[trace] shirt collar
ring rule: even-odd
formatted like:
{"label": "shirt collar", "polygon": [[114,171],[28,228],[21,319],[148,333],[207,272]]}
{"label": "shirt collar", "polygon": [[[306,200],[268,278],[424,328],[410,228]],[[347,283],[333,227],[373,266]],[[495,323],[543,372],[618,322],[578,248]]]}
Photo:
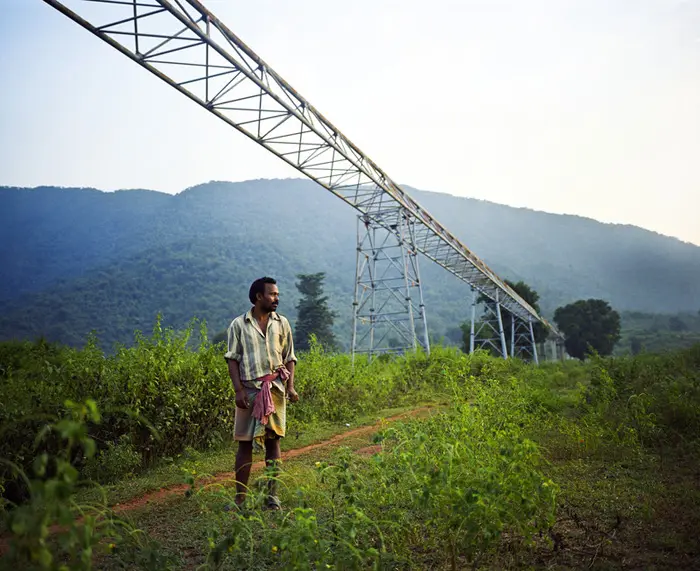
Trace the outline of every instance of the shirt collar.
{"label": "shirt collar", "polygon": [[[254,318],[253,315],[253,308],[251,308],[245,315],[245,320],[251,323]],[[277,314],[279,313],[273,311],[270,315],[272,319],[276,320],[277,321],[281,321],[281,317]]]}

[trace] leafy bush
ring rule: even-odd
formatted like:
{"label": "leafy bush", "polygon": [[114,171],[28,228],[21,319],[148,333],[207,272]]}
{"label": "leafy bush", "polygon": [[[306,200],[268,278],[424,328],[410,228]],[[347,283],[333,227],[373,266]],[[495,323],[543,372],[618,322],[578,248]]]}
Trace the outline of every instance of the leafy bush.
{"label": "leafy bush", "polygon": [[100,450],[98,454],[86,459],[82,472],[83,476],[90,480],[111,483],[121,478],[133,476],[140,466],[142,461],[142,457],[131,442],[129,435],[123,434],[116,443],[108,442],[107,447]]}
{"label": "leafy bush", "polygon": [[[643,401],[645,414],[653,415],[654,425],[662,431],[662,437],[669,443],[677,443],[697,439],[700,435],[700,343],[690,348],[666,354],[641,354],[635,357],[621,357],[596,361],[605,367],[613,381],[620,398],[639,411]],[[647,417],[646,425],[650,426],[651,417]]]}
{"label": "leafy bush", "polygon": [[523,378],[530,389],[533,410],[539,409],[537,434],[549,433],[548,445],[553,456],[562,458],[593,457],[620,460],[663,448],[682,446],[696,447],[700,439],[700,345],[692,348],[662,355],[645,354],[630,356],[602,358],[594,357],[588,363],[574,368],[568,363],[556,367],[559,372],[567,371],[563,378],[557,371],[547,371],[547,367],[540,367],[541,380],[534,370],[525,370]]}
{"label": "leafy bush", "polygon": [[[462,356],[454,366],[466,374],[450,378],[455,403],[450,410],[425,420],[407,422],[385,429],[379,437],[385,451],[368,460],[341,449],[330,462],[317,462],[316,474],[302,486],[287,482],[289,511],[274,525],[259,510],[263,498],[250,499],[248,510],[232,519],[214,517],[210,534],[210,567],[310,569],[429,568],[436,554],[448,553],[454,569],[476,562],[497,545],[506,531],[528,545],[534,535],[552,525],[557,487],[540,470],[541,459],[537,446],[523,435],[527,419],[527,389],[516,379],[476,378],[468,374],[470,357]],[[440,357],[436,360],[438,371],[451,369]],[[419,357],[410,366],[433,368]]]}
{"label": "leafy bush", "polygon": [[61,449],[54,456],[42,451],[33,460],[33,478],[9,461],[1,460],[25,481],[29,492],[29,497],[23,504],[2,512],[4,528],[9,531],[7,552],[2,558],[3,569],[14,569],[52,571],[91,570],[96,557],[111,557],[121,564],[133,568],[155,570],[168,568],[169,558],[162,555],[156,546],[126,522],[116,517],[103,501],[96,504],[78,504],[75,499],[79,483],[79,475],[72,459],[83,456],[92,459],[96,450],[95,441],[88,436],[88,425],[101,423],[101,416],[94,401],[89,400],[84,403],[66,402],[67,416],[48,426],[37,436],[38,441],[54,433],[61,444]]}
{"label": "leafy bush", "polygon": [[[224,346],[208,343],[205,325],[201,323],[198,338],[194,339],[195,320],[183,333],[163,328],[158,320],[149,338],[137,332],[134,347],[118,347],[115,354],[105,357],[94,337],[81,350],[38,342],[0,344],[0,428],[2,435],[0,454],[27,469],[34,454],[33,433],[65,413],[64,399],[79,402],[89,398],[97,401],[105,422],[90,427],[90,436],[99,444],[98,454],[86,465],[78,464],[85,474],[105,483],[148,466],[163,457],[173,457],[186,448],[204,449],[230,443],[235,411],[233,391],[223,356]],[[464,363],[455,357],[461,353],[437,348],[431,358],[421,354],[369,363],[366,358],[358,357],[353,367],[350,355],[329,353],[318,344],[313,344],[309,352],[302,354],[296,377],[296,386],[303,396],[301,402],[289,409],[290,426],[299,432],[311,424],[322,422],[349,423],[360,414],[404,404],[417,396],[418,391],[439,389],[442,381],[435,369],[447,367],[453,362]],[[48,440],[42,444],[48,453],[55,453],[59,442]],[[0,468],[0,486],[7,478],[7,470]],[[10,492],[18,500],[20,491]]]}
{"label": "leafy bush", "polygon": [[288,409],[290,423],[298,427],[319,422],[344,423],[352,421],[360,414],[367,414],[383,408],[401,406],[411,399],[415,400],[417,391],[421,389],[444,390],[444,385],[431,382],[425,375],[413,374],[412,368],[419,362],[423,366],[446,351],[439,347],[430,359],[423,353],[402,357],[397,357],[369,362],[365,355],[357,355],[353,366],[351,355],[328,352],[321,344],[312,341],[309,351],[300,355],[300,363],[295,372],[295,386],[303,397],[298,403]]}
{"label": "leafy bush", "polygon": [[[82,350],[35,343],[4,345],[3,357],[9,365],[3,367],[0,388],[0,424],[3,438],[0,444],[0,454],[27,469],[33,455],[33,434],[47,422],[65,413],[64,400],[79,402],[94,398],[103,413],[104,422],[90,427],[90,435],[100,446],[100,453],[89,469],[91,475],[108,480],[118,477],[120,460],[125,460],[122,475],[166,455],[173,455],[188,446],[204,448],[226,442],[233,429],[233,394],[220,347],[208,344],[205,326],[201,324],[199,344],[193,349],[192,334],[195,322],[184,332],[177,333],[169,329],[163,330],[158,321],[150,338],[137,333],[135,346],[129,348],[121,347],[113,356],[104,356],[93,337]],[[42,443],[46,452],[53,455],[59,443],[54,439]],[[103,472],[96,469],[100,463],[107,469]],[[0,484],[7,475],[6,469],[0,476]]]}

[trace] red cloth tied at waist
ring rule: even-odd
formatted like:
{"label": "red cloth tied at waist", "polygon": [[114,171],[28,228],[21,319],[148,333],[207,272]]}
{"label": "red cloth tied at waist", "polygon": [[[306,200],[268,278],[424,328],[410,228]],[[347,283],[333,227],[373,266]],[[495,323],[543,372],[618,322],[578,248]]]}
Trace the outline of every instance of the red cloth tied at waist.
{"label": "red cloth tied at waist", "polygon": [[266,375],[255,380],[261,381],[262,385],[259,394],[256,396],[253,409],[253,417],[260,421],[262,425],[267,425],[269,416],[274,413],[276,409],[272,400],[271,389],[271,382],[279,377],[283,382],[289,378],[290,374],[286,367],[282,366],[273,373]]}

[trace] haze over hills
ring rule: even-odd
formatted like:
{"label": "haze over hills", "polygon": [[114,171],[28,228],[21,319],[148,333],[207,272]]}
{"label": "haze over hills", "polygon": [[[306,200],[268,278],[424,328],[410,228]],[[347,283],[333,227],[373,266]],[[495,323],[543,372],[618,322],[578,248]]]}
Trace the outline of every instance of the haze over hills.
{"label": "haze over hills", "polygon": [[[222,330],[234,315],[247,308],[247,288],[251,280],[265,274],[277,276],[284,296],[281,311],[295,318],[294,274],[326,271],[331,304],[339,315],[335,326],[341,339],[348,338],[355,259],[356,211],[308,180],[252,180],[240,183],[211,182],[171,195],[143,189],[107,193],[96,190],[43,187],[32,189],[0,188],[0,260],[3,276],[0,286],[0,338],[45,336],[50,339],[79,345],[93,328],[106,345],[131,341],[134,329],[150,330],[157,312],[163,312],[165,322],[181,328],[194,314],[207,320],[212,331]],[[592,297],[607,299],[616,309],[655,312],[697,311],[700,305],[700,247],[632,226],[604,224],[580,217],[544,213],[407,188],[416,199],[503,278],[526,281],[540,293],[543,312],[550,315],[556,307],[576,299]],[[435,337],[458,335],[455,330],[469,315],[469,287],[422,257],[421,262],[430,330]]]}

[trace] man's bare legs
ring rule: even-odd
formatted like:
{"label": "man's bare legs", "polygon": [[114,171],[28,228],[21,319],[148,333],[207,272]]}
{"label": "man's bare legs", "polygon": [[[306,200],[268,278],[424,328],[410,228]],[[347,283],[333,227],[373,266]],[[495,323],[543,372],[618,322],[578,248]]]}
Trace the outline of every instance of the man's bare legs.
{"label": "man's bare legs", "polygon": [[[278,436],[275,435],[271,438],[266,438],[265,443],[265,461],[269,479],[268,482],[268,502],[267,507],[271,509],[280,509],[279,499],[277,495],[278,485],[278,480],[280,469],[279,465],[281,456],[280,441]],[[270,434],[268,430],[268,436]]]}
{"label": "man's bare legs", "polygon": [[[236,487],[236,504],[241,505],[245,499],[251,470],[253,453],[253,441],[239,441],[238,446],[235,463]],[[279,461],[281,457],[280,441],[276,434],[274,437],[265,439],[265,461],[268,472],[270,478],[268,482],[268,501],[269,507],[278,506],[277,491],[277,479],[279,475]]]}
{"label": "man's bare legs", "polygon": [[235,501],[237,505],[241,505],[245,499],[247,491],[247,487],[250,475],[253,451],[253,441],[239,441],[235,462],[236,490],[236,497]]}

